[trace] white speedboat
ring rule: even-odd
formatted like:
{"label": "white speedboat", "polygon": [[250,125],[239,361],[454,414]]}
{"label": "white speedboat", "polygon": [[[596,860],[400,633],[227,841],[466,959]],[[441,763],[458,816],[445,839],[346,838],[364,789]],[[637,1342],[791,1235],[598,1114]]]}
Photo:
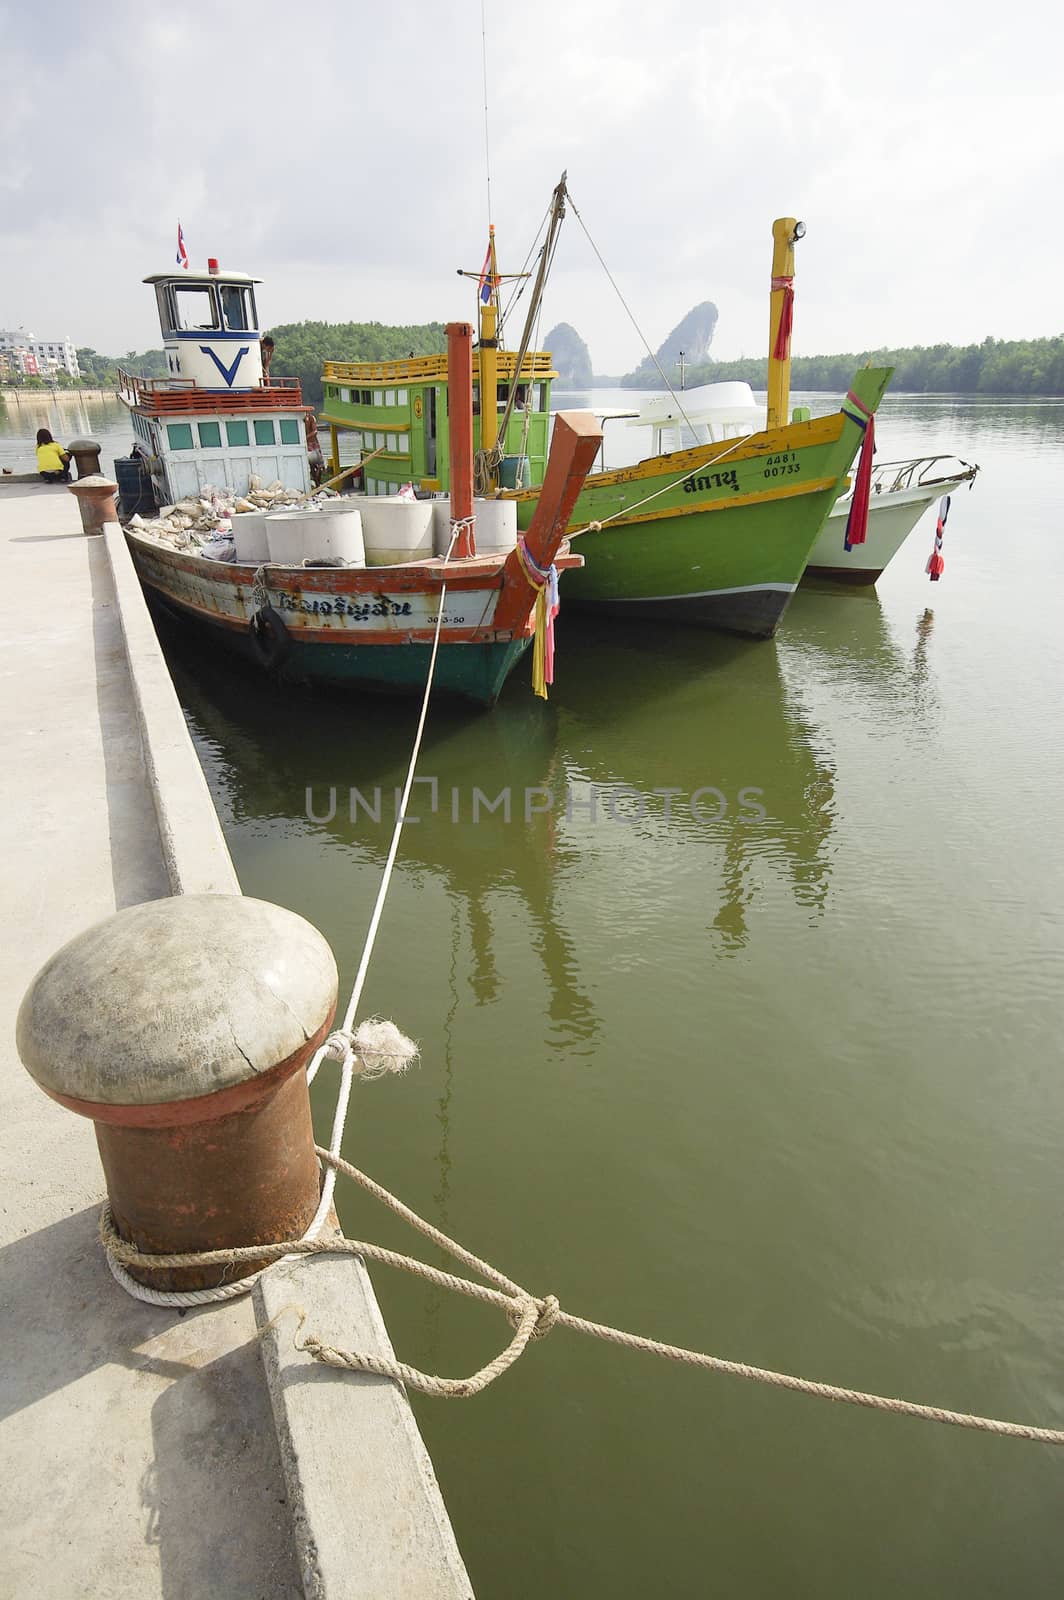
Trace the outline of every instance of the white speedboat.
{"label": "white speedboat", "polygon": [[[974,480],[980,468],[949,454],[873,464],[866,541],[846,552],[845,534],[853,487],[839,497],[813,546],[804,576],[857,585],[874,585],[927,510],[941,497]],[[751,434],[765,427],[765,410],[746,383],[724,382],[674,394],[641,397],[637,409],[595,412],[601,422],[623,417],[630,427],[653,428],[655,453],[661,454]],[[796,419],[809,413],[795,412]]]}
{"label": "white speedboat", "polygon": [[932,456],[896,462],[877,463],[873,467],[866,540],[847,552],[844,539],[853,489],[837,500],[809,556],[804,576],[856,585],[874,585],[925,513],[934,503],[966,483],[971,486],[980,468],[953,456]]}

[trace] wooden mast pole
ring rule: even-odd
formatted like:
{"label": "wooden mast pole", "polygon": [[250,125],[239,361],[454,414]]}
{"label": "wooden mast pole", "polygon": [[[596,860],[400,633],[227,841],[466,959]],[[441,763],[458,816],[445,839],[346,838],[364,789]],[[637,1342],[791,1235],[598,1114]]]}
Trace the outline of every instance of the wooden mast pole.
{"label": "wooden mast pole", "polygon": [[776,219],[772,224],[773,247],[768,359],[768,389],[767,426],[771,428],[785,425],[788,419],[790,383],[790,318],[793,299],[794,243],[804,235],[805,226],[794,217]]}
{"label": "wooden mast pole", "polygon": [[472,352],[473,329],[469,323],[449,323],[446,327],[448,362],[449,453],[451,492],[451,524],[467,523],[456,539],[451,553],[453,559],[472,557],[476,552],[472,523],[473,505]]}

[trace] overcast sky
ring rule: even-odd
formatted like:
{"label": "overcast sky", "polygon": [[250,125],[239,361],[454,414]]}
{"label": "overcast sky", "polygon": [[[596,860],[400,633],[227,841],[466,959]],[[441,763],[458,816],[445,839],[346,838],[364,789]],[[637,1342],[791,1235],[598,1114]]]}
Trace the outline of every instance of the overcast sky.
{"label": "overcast sky", "polygon": [[[1059,272],[1064,243],[1060,196],[1064,134],[1061,9],[1056,6],[809,0],[802,7],[665,0],[544,0],[486,7],[492,211],[503,269],[520,267],[563,167],[577,208],[653,347],[695,302],[711,298],[720,310],[714,355],[760,354],[765,346],[772,218],[795,214],[809,229],[797,252],[795,353],[1055,334],[1064,330]],[[474,316],[475,292],[454,270],[481,266],[488,224],[480,0],[216,3],[179,6],[57,0],[45,9],[0,1],[0,323],[118,353],[159,343],[153,300],[140,278],[173,264],[178,216],[194,266],[210,255],[259,277],[263,325],[306,319],[409,322]],[[588,342],[596,372],[629,371],[644,351],[573,214],[565,223],[541,326],[568,320]]]}

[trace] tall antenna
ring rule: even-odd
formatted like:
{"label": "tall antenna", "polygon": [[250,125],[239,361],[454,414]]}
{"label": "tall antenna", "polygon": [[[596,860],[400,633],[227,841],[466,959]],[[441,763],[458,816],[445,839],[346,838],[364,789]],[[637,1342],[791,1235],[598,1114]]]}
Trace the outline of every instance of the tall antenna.
{"label": "tall antenna", "polygon": [[493,223],[491,192],[491,175],[488,106],[488,81],[486,57],[486,35],[485,0],[481,0],[482,34],[482,67],[484,99],[485,157],[486,163],[487,207],[489,227]]}

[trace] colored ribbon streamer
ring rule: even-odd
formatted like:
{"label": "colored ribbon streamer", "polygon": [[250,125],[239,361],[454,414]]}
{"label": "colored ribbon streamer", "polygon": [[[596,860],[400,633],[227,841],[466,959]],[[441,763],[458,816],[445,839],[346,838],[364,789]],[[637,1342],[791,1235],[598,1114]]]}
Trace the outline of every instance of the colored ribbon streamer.
{"label": "colored ribbon streamer", "polygon": [[944,560],[942,552],[944,530],[952,498],[947,494],[940,501],[933,548],[925,569],[932,582],[939,580],[944,570]]}
{"label": "colored ribbon streamer", "polygon": [[863,403],[851,390],[847,392],[846,401],[863,415],[849,417],[865,430],[845,533],[844,548],[848,553],[854,546],[866,542],[875,438],[874,412]]}
{"label": "colored ribbon streamer", "polygon": [[536,590],[532,674],[533,691],[539,698],[548,699],[547,686],[553,684],[555,651],[554,622],[560,608],[557,568],[553,565],[545,569],[536,562],[522,537],[518,543],[518,555],[528,582]]}
{"label": "colored ribbon streamer", "polygon": [[772,292],[783,290],[783,298],[780,320],[773,351],[773,360],[788,360],[793,324],[793,305],[794,301],[793,276],[774,276],[771,281]]}

